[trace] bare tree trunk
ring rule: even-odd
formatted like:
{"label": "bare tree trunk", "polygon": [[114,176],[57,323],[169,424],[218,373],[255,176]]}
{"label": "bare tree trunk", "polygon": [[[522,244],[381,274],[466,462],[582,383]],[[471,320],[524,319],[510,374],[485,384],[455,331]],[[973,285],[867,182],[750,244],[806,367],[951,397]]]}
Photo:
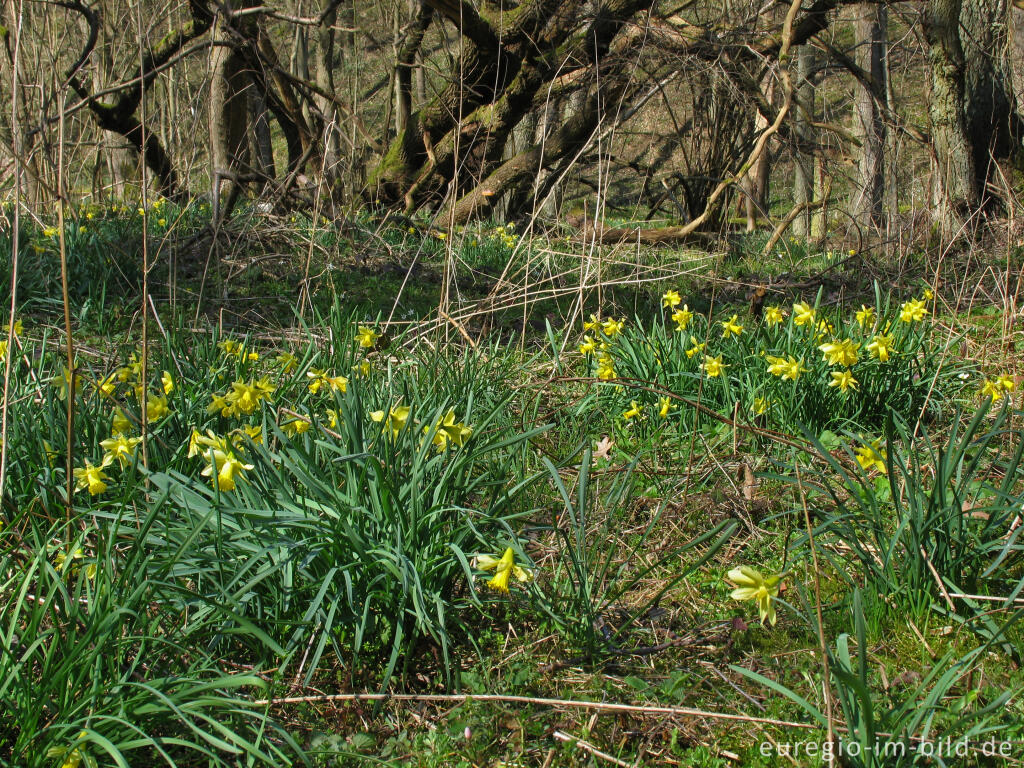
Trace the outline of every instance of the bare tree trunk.
{"label": "bare tree trunk", "polygon": [[[815,169],[810,122],[814,120],[815,108],[815,87],[812,79],[815,66],[815,53],[810,45],[802,45],[797,48],[797,80],[795,96],[794,137],[796,142],[793,197],[795,205],[809,204],[814,201]],[[811,235],[812,212],[809,207],[797,217],[793,224],[794,235],[798,237],[807,237]]]}
{"label": "bare tree trunk", "polygon": [[[743,182],[746,223],[746,231],[751,232],[755,231],[758,219],[766,217],[768,210],[769,185],[771,168],[768,151],[762,151],[758,157],[752,169]],[[766,103],[770,106],[774,100],[775,81],[770,74],[765,78],[764,95]],[[767,117],[759,112],[754,122],[758,133],[767,129],[769,124]]]}
{"label": "bare tree trunk", "polygon": [[931,72],[931,95],[929,109],[932,137],[933,163],[933,200],[937,218],[944,234],[953,235],[978,207],[979,199],[972,146],[967,136],[964,115],[964,58],[959,29],[961,0],[930,0],[924,18],[924,30],[929,49],[929,60]]}
{"label": "bare tree trunk", "polygon": [[[234,46],[221,45],[213,48],[212,55],[209,106],[212,173],[212,195],[214,222],[229,215],[240,189],[240,174],[248,165],[247,119],[248,115],[247,88],[250,84],[243,58]],[[214,35],[215,39],[228,41],[222,22],[218,22]]]}
{"label": "bare tree trunk", "polygon": [[871,78],[868,85],[857,80],[855,88],[855,123],[861,143],[857,182],[850,211],[862,228],[883,227],[883,215],[886,130],[882,109],[886,99],[885,84],[888,37],[887,32],[887,11],[884,5],[865,3],[857,8],[856,27],[857,52],[856,57],[857,65]]}

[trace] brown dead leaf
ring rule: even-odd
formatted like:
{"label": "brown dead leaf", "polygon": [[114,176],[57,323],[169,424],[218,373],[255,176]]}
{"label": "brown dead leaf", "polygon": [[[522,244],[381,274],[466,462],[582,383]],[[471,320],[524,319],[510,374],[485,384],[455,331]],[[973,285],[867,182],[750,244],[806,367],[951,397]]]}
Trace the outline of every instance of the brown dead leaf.
{"label": "brown dead leaf", "polygon": [[601,440],[596,443],[593,455],[595,459],[610,459],[610,451],[614,444],[606,434]]}

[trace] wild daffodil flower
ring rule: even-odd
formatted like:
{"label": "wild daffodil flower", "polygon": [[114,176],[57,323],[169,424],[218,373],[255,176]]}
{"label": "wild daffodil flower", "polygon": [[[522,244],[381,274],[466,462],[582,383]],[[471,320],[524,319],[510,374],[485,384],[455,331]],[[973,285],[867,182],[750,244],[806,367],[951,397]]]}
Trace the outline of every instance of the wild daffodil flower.
{"label": "wild daffodil flower", "polygon": [[870,343],[865,346],[870,354],[881,362],[888,362],[891,354],[894,350],[893,345],[893,340],[891,335],[877,334]]}
{"label": "wild daffodil flower", "polygon": [[791,355],[785,358],[770,355],[766,355],[765,359],[768,363],[768,373],[780,377],[784,380],[789,380],[796,381],[802,373],[809,371],[803,364],[803,359],[797,359]]}
{"label": "wild daffodil flower", "polygon": [[118,434],[100,442],[100,445],[106,453],[103,458],[104,462],[108,464],[113,462],[116,459],[122,469],[130,463],[134,454],[136,446],[141,442],[141,438],[137,437],[127,437],[123,434]]}
{"label": "wild daffodil flower", "polygon": [[146,418],[148,423],[156,422],[170,413],[168,405],[168,401],[166,396],[157,396],[154,394],[147,399],[146,406]]}
{"label": "wild daffodil flower", "polygon": [[865,470],[875,469],[882,474],[887,474],[887,454],[885,450],[881,448],[879,440],[874,440],[869,443],[865,443],[855,451],[855,458],[860,467]]}
{"label": "wild daffodil flower", "polygon": [[617,375],[614,366],[613,358],[605,354],[601,354],[598,359],[597,372],[597,377],[601,380],[614,380]]}
{"label": "wild daffodil flower", "polygon": [[359,326],[356,337],[360,347],[369,349],[374,347],[380,335],[376,330],[367,326]]}
{"label": "wild daffodil flower", "polygon": [[669,397],[663,396],[659,398],[659,417],[663,419],[667,418],[671,410],[675,407],[672,403]]}
{"label": "wild daffodil flower", "polygon": [[131,430],[132,426],[131,422],[120,408],[116,408],[114,412],[112,422],[112,431],[114,435],[122,434],[126,434]]}
{"label": "wild daffodil flower", "polygon": [[684,304],[683,307],[674,311],[671,316],[671,320],[676,323],[676,330],[679,332],[685,331],[691,322],[694,314],[689,310],[688,305]]}
{"label": "wild daffodil flower", "polygon": [[81,379],[79,374],[73,373],[65,366],[62,373],[54,377],[51,383],[57,390],[58,395],[60,399],[66,400],[70,394],[77,395],[80,389]]}
{"label": "wild daffodil flower", "polygon": [[858,344],[851,339],[847,338],[840,341],[835,341],[822,344],[817,348],[823,353],[826,362],[830,365],[837,365],[849,367],[855,364],[858,360]]}
{"label": "wild daffodil flower", "polygon": [[928,313],[924,300],[911,300],[902,304],[899,318],[901,322],[909,323],[922,321]]}
{"label": "wild daffodil flower", "polygon": [[755,397],[751,409],[754,415],[760,416],[766,414],[770,407],[770,402],[768,399],[761,397]]}
{"label": "wild daffodil flower", "polygon": [[862,329],[865,329],[874,324],[875,318],[875,309],[862,304],[860,310],[856,311],[855,316],[855,320]]}
{"label": "wild daffodil flower", "polygon": [[625,322],[625,320],[615,320],[614,318],[610,318],[602,323],[602,330],[605,335],[609,337],[615,336],[621,333]]}
{"label": "wild daffodil flower", "polygon": [[641,416],[642,414],[643,406],[638,405],[634,399],[631,403],[629,408],[623,412],[622,417],[627,421]]}
{"label": "wild daffodil flower", "polygon": [[175,387],[173,379],[171,375],[168,371],[163,371],[161,377],[161,382],[165,396],[172,393]]}
{"label": "wild daffodil flower", "polygon": [[682,300],[680,294],[674,290],[669,290],[662,296],[662,306],[666,308],[671,308],[673,309],[680,304]]}
{"label": "wild daffodil flower", "polygon": [[583,322],[583,328],[584,332],[594,332],[600,330],[602,326],[602,322],[598,319],[596,315],[592,313],[589,320]]}
{"label": "wild daffodil flower", "polygon": [[991,397],[993,401],[997,401],[1002,398],[1006,391],[998,379],[987,379],[982,384],[980,395],[982,397]]}
{"label": "wild daffodil flower", "polygon": [[1002,374],[997,376],[995,381],[999,387],[1005,391],[1009,392],[1015,390],[1015,382],[1012,376],[1006,374]]}
{"label": "wild daffodil flower", "polygon": [[280,352],[275,359],[275,364],[282,369],[284,373],[288,374],[292,373],[297,369],[299,361],[295,355],[287,351]]}
{"label": "wild daffodil flower", "polygon": [[784,322],[785,314],[783,310],[777,306],[771,305],[764,308],[763,315],[763,319],[766,325],[771,326],[775,326]]}
{"label": "wild daffodil flower", "polygon": [[853,376],[850,370],[848,369],[842,371],[835,371],[831,372],[831,380],[828,387],[837,387],[841,392],[845,393],[850,389],[857,390],[859,387],[859,382]]}
{"label": "wild daffodil flower", "polygon": [[370,417],[374,422],[379,423],[383,422],[385,430],[390,430],[392,437],[396,438],[408,420],[409,415],[411,410],[409,406],[400,406],[392,408],[385,418],[385,414],[383,410],[374,411],[370,413]]}
{"label": "wild daffodil flower", "polygon": [[690,340],[692,346],[685,351],[687,358],[691,358],[705,350],[706,344],[698,341],[696,337],[691,335]]}
{"label": "wild daffodil flower", "polygon": [[585,335],[579,347],[579,352],[584,355],[589,355],[594,353],[596,349],[596,342],[591,336]]}
{"label": "wild daffodil flower", "polygon": [[105,457],[100,466],[95,466],[86,458],[84,468],[75,468],[73,472],[77,490],[87,489],[90,495],[102,494],[107,488],[107,480],[109,479],[103,470],[109,465],[111,460]]}
{"label": "wild daffodil flower", "polygon": [[775,626],[777,619],[774,602],[778,597],[782,575],[778,574],[765,577],[758,571],[748,566],[740,566],[729,571],[726,578],[737,587],[730,594],[732,599],[740,601],[753,600],[757,605],[761,622]]}
{"label": "wild daffodil flower", "polygon": [[793,303],[793,321],[795,326],[813,325],[815,318],[815,309],[805,302]]}
{"label": "wild daffodil flower", "polygon": [[481,555],[476,560],[476,567],[485,571],[496,570],[495,575],[487,582],[488,586],[497,591],[507,593],[509,592],[508,586],[510,577],[514,575],[518,582],[529,582],[532,576],[529,571],[516,564],[514,551],[510,546],[505,551],[500,559],[489,555]]}
{"label": "wild daffodil flower", "polygon": [[720,322],[723,328],[722,338],[728,338],[733,335],[739,336],[743,330],[743,326],[738,323],[738,316],[734,314],[729,320]]}
{"label": "wild daffodil flower", "polygon": [[715,357],[706,355],[701,367],[705,374],[710,378],[714,378],[719,377],[727,366],[723,364],[721,355]]}
{"label": "wild daffodil flower", "polygon": [[210,462],[202,471],[203,476],[213,479],[216,472],[215,486],[221,491],[233,491],[236,487],[236,479],[242,479],[242,471],[254,469],[252,464],[245,464],[237,458],[233,451],[226,452],[211,450],[207,456]]}

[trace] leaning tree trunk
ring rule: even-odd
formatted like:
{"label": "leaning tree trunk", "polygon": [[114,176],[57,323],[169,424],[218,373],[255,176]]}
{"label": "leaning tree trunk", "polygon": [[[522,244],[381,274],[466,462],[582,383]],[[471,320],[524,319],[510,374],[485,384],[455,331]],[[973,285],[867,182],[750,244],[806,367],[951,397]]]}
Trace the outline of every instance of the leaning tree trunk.
{"label": "leaning tree trunk", "polygon": [[861,149],[858,165],[858,178],[853,193],[851,212],[861,227],[867,229],[882,226],[883,216],[886,128],[883,116],[883,106],[886,102],[886,60],[888,40],[887,29],[887,11],[884,5],[866,3],[858,7],[856,22],[857,64],[870,80],[866,83],[858,81],[855,87],[855,122]]}
{"label": "leaning tree trunk", "polygon": [[964,58],[959,28],[961,0],[930,0],[924,18],[924,34],[927,42],[931,75],[931,92],[929,108],[932,138],[933,166],[933,200],[936,217],[945,237],[954,235],[976,210],[979,203],[973,148],[967,134],[964,105],[965,83]]}

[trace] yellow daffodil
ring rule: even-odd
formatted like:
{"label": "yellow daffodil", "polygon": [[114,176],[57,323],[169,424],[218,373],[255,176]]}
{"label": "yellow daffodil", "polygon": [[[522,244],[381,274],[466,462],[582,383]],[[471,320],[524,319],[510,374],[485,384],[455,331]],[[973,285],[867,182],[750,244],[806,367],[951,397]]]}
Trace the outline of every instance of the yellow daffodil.
{"label": "yellow daffodil", "polygon": [[616,378],[616,373],[613,360],[608,354],[603,354],[598,357],[597,376],[600,380],[612,380]]}
{"label": "yellow daffodil", "polygon": [[364,377],[369,376],[371,372],[372,368],[371,364],[369,360],[364,360],[353,366],[353,371]]}
{"label": "yellow daffodil", "polygon": [[851,339],[847,338],[840,341],[835,341],[822,344],[818,347],[829,365],[837,365],[849,367],[855,364],[858,360],[858,344]]}
{"label": "yellow daffodil", "polygon": [[668,290],[662,297],[662,307],[673,309],[680,304],[682,300],[680,294],[674,290]]}
{"label": "yellow daffodil", "polygon": [[675,407],[672,403],[670,398],[664,396],[659,398],[659,417],[663,419],[667,418],[671,410]]}
{"label": "yellow daffodil", "polygon": [[242,352],[242,345],[237,341],[230,339],[226,339],[219,342],[217,345],[225,355],[232,356],[240,356]]}
{"label": "yellow daffodil", "polygon": [[902,304],[899,318],[901,322],[910,323],[917,321],[922,321],[928,313],[924,300],[911,300]]}
{"label": "yellow daffodil", "polygon": [[[432,444],[440,450],[446,450],[451,444],[461,448],[467,439],[472,435],[472,429],[460,422],[456,422],[454,410],[450,410],[435,423]],[[423,429],[424,434],[429,434],[431,429],[429,425],[425,425]]]}
{"label": "yellow daffodil", "polygon": [[793,322],[795,326],[813,325],[815,318],[815,309],[803,301],[793,304]]}
{"label": "yellow daffodil", "polygon": [[170,373],[166,370],[162,372],[161,378],[161,382],[165,396],[172,393],[174,389],[174,381]]}
{"label": "yellow daffodil", "polygon": [[239,414],[249,414],[253,412],[259,404],[262,398],[260,391],[254,386],[239,380],[232,382],[230,391],[226,394],[225,398],[231,405],[232,413]]}
{"label": "yellow daffodil", "polygon": [[515,562],[514,550],[510,546],[505,551],[500,559],[489,555],[482,555],[476,558],[476,567],[484,571],[495,570],[495,576],[487,582],[488,586],[497,591],[509,593],[508,585],[510,577],[514,575],[518,582],[528,582],[532,577],[529,571],[519,566]]}
{"label": "yellow daffodil", "polygon": [[723,364],[721,355],[714,357],[706,355],[701,366],[702,369],[709,378],[714,378],[719,377],[727,366]]}
{"label": "yellow daffodil", "polygon": [[706,344],[698,341],[696,337],[691,335],[690,340],[692,346],[685,351],[687,358],[691,358],[700,353],[705,349]]}
{"label": "yellow daffodil", "polygon": [[65,366],[62,373],[54,377],[51,384],[56,388],[60,399],[67,400],[69,393],[76,396],[80,390],[81,378],[78,373],[73,373]]}
{"label": "yellow daffodil", "polygon": [[109,398],[115,393],[117,385],[116,377],[116,373],[112,373],[95,383],[96,392],[102,397]]}
{"label": "yellow daffodil", "polygon": [[44,237],[51,238],[57,235],[59,231],[56,227],[45,227],[42,233]]}
{"label": "yellow daffodil", "polygon": [[738,317],[734,314],[729,320],[720,322],[723,328],[722,338],[728,338],[732,335],[739,336],[743,330],[743,326],[738,323]]}
{"label": "yellow daffodil", "polygon": [[113,460],[117,460],[121,468],[123,468],[132,461],[136,446],[141,442],[141,438],[137,437],[127,437],[123,434],[117,434],[99,443],[106,453],[103,458],[104,463],[108,464],[113,462]]}
{"label": "yellow daffodil", "polygon": [[879,440],[875,440],[870,443],[864,443],[861,447],[856,450],[855,455],[856,460],[860,467],[865,470],[875,469],[882,474],[887,474],[887,454],[885,450],[881,449]]}
{"label": "yellow daffodil", "polygon": [[212,479],[216,473],[216,487],[221,491],[233,491],[236,487],[236,480],[243,478],[242,471],[254,469],[252,464],[245,464],[237,458],[233,451],[224,452],[214,450],[207,455],[213,460],[203,469],[201,474]]}
{"label": "yellow daffodil", "polygon": [[287,374],[293,373],[297,369],[299,361],[296,356],[284,350],[283,352],[279,353],[275,359],[275,364],[282,369],[283,372]]}
{"label": "yellow daffodil", "polygon": [[212,403],[207,408],[207,414],[213,414],[219,412],[222,417],[229,418],[234,414],[234,408],[231,402],[223,395],[212,393]]}
{"label": "yellow daffodil", "polygon": [[627,421],[641,416],[642,414],[643,406],[638,405],[634,399],[631,403],[629,408],[623,412],[622,417]]}
{"label": "yellow daffodil", "polygon": [[120,408],[114,410],[112,422],[112,433],[116,435],[121,434],[126,434],[131,430],[132,426],[131,422]]}
{"label": "yellow daffodil", "polygon": [[148,423],[155,422],[169,414],[168,401],[166,396],[160,396],[152,395],[147,399],[146,406],[146,418]]}
{"label": "yellow daffodil", "polygon": [[596,349],[596,342],[591,336],[585,335],[579,347],[579,352],[584,355],[589,355],[594,353]]}
{"label": "yellow daffodil", "polygon": [[1009,392],[1015,390],[1015,381],[1012,376],[1005,374],[1001,374],[996,377],[996,384],[1005,391]]}
{"label": "yellow daffodil", "polygon": [[925,301],[931,301],[934,297],[933,291],[929,288],[925,288],[922,293],[922,296]]}
{"label": "yellow daffodil", "polygon": [[[23,334],[23,322],[20,318],[14,322],[14,336],[19,337]],[[9,323],[4,325],[3,329],[4,335],[10,332],[11,328]]]}
{"label": "yellow daffodil", "polygon": [[615,320],[614,318],[610,318],[602,323],[602,330],[605,335],[609,337],[615,336],[621,333],[625,322],[625,320]]}
{"label": "yellow daffodil", "polygon": [[753,600],[757,605],[761,622],[775,626],[777,618],[774,602],[778,597],[782,576],[778,574],[766,577],[756,570],[748,566],[740,566],[729,571],[727,577],[736,587],[730,594],[732,599],[740,601]]}
{"label": "yellow daffodil", "polygon": [[327,409],[326,413],[328,417],[328,429],[335,429],[340,421],[340,415],[336,409]]}
{"label": "yellow daffodil", "polygon": [[311,426],[310,422],[304,419],[294,419],[284,423],[281,426],[283,432],[290,437],[294,437],[301,434],[308,432]]}
{"label": "yellow daffodil", "polygon": [[384,422],[384,430],[390,430],[392,437],[397,438],[400,432],[407,422],[411,410],[409,406],[398,406],[390,409],[386,417],[383,410],[371,412],[370,416],[373,421],[379,423]]}
{"label": "yellow daffodil", "polygon": [[360,347],[369,349],[374,347],[380,335],[375,329],[365,326],[359,326],[357,332],[357,339]]}
{"label": "yellow daffodil", "polygon": [[[981,397],[991,397],[994,402],[1003,397],[1005,393],[1013,390],[1014,386],[1013,380],[1007,376],[1001,376],[994,379],[986,380],[983,382],[980,393]],[[1008,380],[1009,386],[1004,386],[1004,380]]]}
{"label": "yellow daffodil", "polygon": [[584,332],[594,332],[600,330],[602,326],[602,322],[598,319],[596,315],[591,314],[589,320],[583,322],[583,328]]}
{"label": "yellow daffodil", "polygon": [[770,407],[770,402],[768,399],[761,397],[755,397],[751,409],[754,415],[760,416],[766,414]]}
{"label": "yellow daffodil", "polygon": [[0,341],[0,361],[5,360],[7,353],[8,347],[8,343],[6,339]]}
{"label": "yellow daffodil", "polygon": [[832,379],[829,383],[829,387],[838,387],[841,392],[845,393],[850,389],[857,390],[859,387],[859,382],[853,376],[850,370],[847,369],[843,371],[834,371],[830,374]]}
{"label": "yellow daffodil", "polygon": [[803,364],[803,359],[797,359],[791,355],[786,358],[778,357],[766,354],[765,358],[768,363],[768,373],[780,377],[784,380],[789,380],[796,381],[802,373],[809,371]]}
{"label": "yellow daffodil", "polygon": [[857,310],[855,314],[855,320],[862,329],[866,329],[874,324],[876,309],[862,304],[860,310]]}
{"label": "yellow daffodil", "polygon": [[888,362],[893,351],[893,340],[891,335],[877,334],[870,343],[865,346],[870,354],[881,362]]}
{"label": "yellow daffodil", "polygon": [[689,310],[688,305],[684,304],[681,308],[674,311],[671,316],[671,320],[676,323],[676,329],[678,332],[682,332],[686,330],[693,318],[693,313]]}
{"label": "yellow daffodil", "polygon": [[110,460],[105,457],[100,466],[95,466],[86,458],[84,468],[75,468],[73,472],[77,490],[87,489],[90,495],[95,495],[102,494],[107,488],[106,480],[109,479],[103,470],[110,464]]}
{"label": "yellow daffodil", "polygon": [[781,324],[785,318],[785,312],[778,306],[771,305],[765,307],[763,313],[764,322],[769,326],[773,326]]}

